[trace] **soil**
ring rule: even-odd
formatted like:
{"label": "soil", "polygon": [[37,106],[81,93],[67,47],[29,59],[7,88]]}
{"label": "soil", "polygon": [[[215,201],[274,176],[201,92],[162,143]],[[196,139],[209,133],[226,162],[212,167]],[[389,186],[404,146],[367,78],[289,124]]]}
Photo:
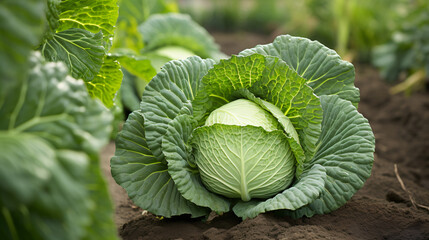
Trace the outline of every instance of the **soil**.
{"label": "soil", "polygon": [[[278,216],[272,213],[262,214],[255,218],[243,221],[231,214],[213,217],[208,221],[183,217],[168,219],[159,219],[135,206],[121,187],[115,183],[110,174],[109,160],[114,153],[114,143],[110,143],[102,153],[102,167],[105,172],[116,209],[115,219],[121,239],[151,240],[164,239],[244,239],[248,240],[259,239],[411,239],[429,239],[429,208],[424,210],[424,206],[429,206],[429,95],[425,93],[417,93],[409,97],[389,94],[389,86],[381,80],[376,70],[367,65],[356,65],[356,85],[361,91],[361,101],[358,109],[369,121],[373,129],[376,139],[375,159],[371,175],[362,189],[357,192],[347,204],[329,214],[315,216],[311,218],[292,219]],[[233,54],[257,44],[270,43],[274,37],[248,34],[232,34],[212,33],[226,54]],[[402,190],[398,177],[399,175],[407,191]],[[394,172],[394,164],[397,164],[398,174]],[[419,207],[412,204],[411,198]]]}

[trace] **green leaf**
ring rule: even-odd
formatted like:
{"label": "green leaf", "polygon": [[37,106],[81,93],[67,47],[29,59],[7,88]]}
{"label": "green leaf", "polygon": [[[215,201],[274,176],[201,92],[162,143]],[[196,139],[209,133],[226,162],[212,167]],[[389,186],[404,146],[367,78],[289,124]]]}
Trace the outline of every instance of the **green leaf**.
{"label": "green leaf", "polygon": [[0,172],[0,178],[4,183],[0,190],[1,194],[0,203],[3,213],[2,219],[6,211],[10,216],[8,225],[0,227],[7,233],[1,235],[7,239],[26,239],[29,235],[34,239],[77,239],[82,237],[84,233],[84,227],[89,224],[89,218],[88,211],[90,203],[87,198],[87,191],[80,177],[87,170],[88,162],[86,155],[77,152],[73,152],[73,162],[68,162],[64,160],[62,151],[58,152],[43,140],[38,137],[27,134],[4,134],[0,135],[0,147],[2,154],[0,162],[4,170]]}
{"label": "green leaf", "polygon": [[102,33],[100,32],[96,34],[80,29],[69,29],[62,32],[56,33],[53,38],[46,41],[42,47],[42,53],[45,58],[50,61],[62,61],[67,65],[71,75],[75,78],[81,78],[85,81],[90,81],[96,76],[102,66],[105,53],[105,49],[102,45]]}
{"label": "green leaf", "polygon": [[43,24],[44,16],[45,0],[4,0],[0,2],[0,56],[0,80],[2,84],[2,88],[0,90],[0,104],[2,101],[2,97],[8,90],[5,84],[17,81],[21,81],[26,78],[28,62],[27,61],[31,51],[38,44],[43,33],[44,28]]}
{"label": "green leaf", "polygon": [[155,14],[149,17],[143,24],[139,26],[139,30],[143,37],[145,44],[144,51],[152,51],[160,47],[173,46],[181,46],[193,52],[197,55],[203,58],[211,58],[218,59],[221,54],[218,46],[214,41],[210,34],[206,30],[191,19],[188,15],[173,13],[166,14]]}
{"label": "green leaf", "polygon": [[133,18],[139,24],[143,22],[151,15],[157,13],[161,13],[178,12],[178,7],[176,1],[166,0],[147,1],[143,0],[119,0],[119,16],[118,21],[131,21]]}
{"label": "green leaf", "polygon": [[313,94],[312,89],[306,85],[306,80],[301,77],[280,59],[273,57],[265,56],[258,54],[254,54],[246,57],[238,56],[233,56],[227,60],[222,60],[212,68],[202,80],[202,87],[193,103],[194,115],[200,122],[212,111],[229,102],[241,96],[244,88],[264,100],[273,104],[281,110],[290,120],[298,133],[301,145],[306,155],[306,159],[310,159],[316,149],[316,143],[321,130],[322,115],[322,111],[319,98]]}
{"label": "green leaf", "polygon": [[0,111],[5,117],[0,123],[0,129],[12,131],[16,133],[25,132],[31,133],[45,139],[57,148],[80,150],[90,153],[98,152],[107,142],[110,131],[111,114],[100,104],[89,98],[83,81],[73,79],[67,76],[67,68],[61,63],[49,63],[41,64],[41,59],[37,56],[33,56],[32,61],[33,68],[29,77],[23,84],[7,94],[6,99],[11,100],[0,107]]}
{"label": "green leaf", "polygon": [[214,61],[210,59],[204,60],[196,56],[183,60],[177,60],[168,62],[163,68],[152,80],[147,86],[142,96],[141,109],[145,119],[145,126],[147,143],[153,154],[159,161],[166,163],[162,151],[162,138],[166,132],[170,121],[180,114],[192,115],[192,107],[191,102],[194,98],[196,93],[199,89],[201,79],[213,65]]}
{"label": "green leaf", "polygon": [[46,16],[46,26],[44,39],[48,39],[52,38],[56,31],[59,25],[59,21],[58,23],[60,13],[59,6],[61,2],[61,0],[47,0],[47,6],[45,10]]}
{"label": "green leaf", "polygon": [[89,169],[84,176],[86,187],[89,191],[89,197],[92,201],[89,211],[90,220],[91,224],[87,225],[85,231],[85,236],[81,239],[86,240],[100,239],[107,240],[117,240],[116,226],[112,219],[114,219],[114,209],[108,189],[107,183],[100,170],[100,164],[98,154],[92,154],[90,157],[90,164]]}
{"label": "green leaf", "polygon": [[102,66],[100,70],[95,77],[91,80],[85,82],[88,90],[89,94],[93,97],[100,99],[105,106],[109,108],[113,106],[117,91],[120,89],[123,76],[119,62],[112,56],[106,55]]}
{"label": "green leaf", "polygon": [[246,89],[242,89],[242,91],[238,91],[239,94],[256,103],[261,107],[271,113],[277,120],[283,128],[284,132],[287,136],[287,139],[292,150],[294,154],[296,163],[296,168],[295,177],[299,177],[303,171],[303,167],[305,160],[305,155],[304,151],[301,146],[298,134],[289,118],[283,114],[284,113],[274,105],[261,99],[254,96],[251,92]]}
{"label": "green leaf", "polygon": [[195,162],[198,167],[202,181],[209,190],[215,193],[220,194],[229,198],[240,198],[244,201],[248,201],[253,198],[265,198],[270,197],[281,191],[290,185],[294,177],[295,169],[295,163],[293,155],[285,135],[282,130],[266,131],[261,127],[258,127],[249,125],[245,126],[215,124],[210,126],[206,126],[195,129],[192,139],[192,145],[194,149]]}
{"label": "green leaf", "polygon": [[157,74],[156,69],[152,66],[150,58],[143,56],[139,56],[127,55],[123,54],[121,55],[116,55],[114,56],[118,57],[118,61],[120,62],[122,67],[132,74],[138,77],[147,83]]}
{"label": "green leaf", "polygon": [[105,41],[110,41],[109,38],[113,37],[116,22],[118,17],[118,7],[117,0],[83,0],[79,1],[69,0],[62,0],[59,8],[61,12],[59,19],[60,25],[56,32],[64,31],[73,28],[77,28],[86,30],[93,33],[97,33],[101,31],[103,34]]}
{"label": "green leaf", "polygon": [[364,118],[349,101],[344,100],[337,96],[322,96],[321,101],[324,112],[322,127],[322,132],[318,144],[318,150],[312,160],[306,166],[307,169],[318,164],[322,166],[326,169],[327,178],[324,190],[319,198],[310,204],[293,212],[288,212],[289,215],[298,218],[304,216],[310,217],[316,214],[322,214],[330,212],[338,208],[343,205],[352,197],[354,193],[362,187],[365,181],[370,175],[374,157],[375,142],[373,133],[367,119]]}
{"label": "green leaf", "polygon": [[[5,116],[0,119],[0,132],[8,137],[15,146],[0,145],[8,148],[1,152],[8,152],[9,157],[6,161],[13,159],[14,168],[25,174],[26,164],[31,161],[35,164],[42,159],[50,164],[47,168],[34,174],[42,174],[49,179],[44,182],[37,181],[26,183],[26,195],[15,193],[16,198],[15,207],[2,207],[3,217],[7,214],[8,229],[13,233],[23,234],[24,238],[35,234],[35,239],[80,239],[87,234],[86,228],[97,229],[96,237],[103,233],[112,233],[113,222],[112,218],[105,218],[101,224],[94,220],[97,215],[112,212],[111,205],[107,191],[97,191],[98,198],[93,197],[91,190],[95,187],[94,182],[102,182],[99,166],[98,159],[90,156],[98,156],[99,151],[107,142],[111,128],[110,124],[112,117],[105,107],[96,101],[89,97],[83,82],[67,76],[67,68],[61,63],[44,63],[37,51],[32,57],[30,63],[32,67],[28,78],[21,84],[16,84],[14,89],[7,93],[5,97],[6,101],[0,106],[0,115]],[[16,157],[21,157],[24,153],[28,158],[28,162],[21,159],[17,161]],[[110,209],[93,207],[110,205]],[[0,172],[5,179],[11,177]],[[5,196],[2,189],[0,195]],[[30,152],[34,148],[39,149]],[[91,159],[90,165],[87,159]],[[16,191],[22,190],[17,187]]]}
{"label": "green leaf", "polygon": [[137,77],[131,74],[127,71],[123,70],[124,75],[120,89],[120,95],[123,106],[132,111],[138,110],[140,106],[141,98],[140,98],[138,93],[137,92],[137,87],[135,83],[135,81],[141,81]]}
{"label": "green leaf", "polygon": [[301,76],[307,80],[308,85],[312,88],[317,96],[328,95],[337,95],[344,99],[351,101],[356,107],[359,100],[359,90],[354,85],[355,74],[353,65],[346,61],[341,60],[340,56],[335,51],[328,48],[316,41],[310,41],[309,39],[287,35],[283,35],[276,38],[273,43],[263,45],[259,45],[253,48],[242,51],[239,55],[246,56],[256,53],[277,57],[281,59]]}
{"label": "green leaf", "polygon": [[[30,135],[26,135],[20,136],[5,134],[5,132],[0,132],[0,138],[2,153],[0,161],[2,166],[0,170],[0,180],[3,184],[0,187],[2,194],[0,197],[0,202],[9,207],[14,207],[18,201],[24,204],[29,204],[37,193],[52,177],[52,172],[55,168],[55,154],[51,147],[38,138]],[[30,182],[32,184],[32,188],[27,187]],[[20,164],[15,160],[20,159]]]}
{"label": "green leaf", "polygon": [[274,197],[264,201],[260,200],[254,200],[247,202],[238,202],[233,208],[234,213],[238,216],[243,218],[243,220],[247,218],[253,218],[260,214],[268,211],[281,210],[285,209],[294,210],[306,205],[315,200],[323,191],[326,179],[326,172],[325,168],[315,163],[312,168],[302,174],[300,179],[291,187],[278,194]]}
{"label": "green leaf", "polygon": [[184,198],[178,190],[174,182],[168,172],[167,164],[160,161],[152,154],[146,142],[144,118],[140,111],[134,111],[128,118],[123,129],[118,135],[116,142],[116,150],[115,155],[111,160],[112,177],[126,190],[133,202],[142,208],[155,214],[167,217],[184,214],[191,214],[194,218],[208,214],[207,209],[197,206]]}
{"label": "green leaf", "polygon": [[194,128],[191,120],[191,116],[187,115],[180,115],[170,122],[168,129],[162,143],[163,152],[168,163],[168,171],[175,183],[179,191],[183,197],[199,206],[208,207],[212,210],[219,213],[224,212],[228,212],[230,208],[229,202],[225,199],[207,190],[201,181],[198,169],[193,160],[191,148],[188,142]]}

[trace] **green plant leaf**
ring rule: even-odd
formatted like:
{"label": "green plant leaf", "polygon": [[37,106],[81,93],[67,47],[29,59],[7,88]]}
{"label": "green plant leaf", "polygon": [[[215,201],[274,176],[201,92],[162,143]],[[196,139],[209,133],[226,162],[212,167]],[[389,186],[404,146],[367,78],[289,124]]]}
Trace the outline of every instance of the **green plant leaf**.
{"label": "green plant leaf", "polygon": [[106,55],[102,66],[100,70],[92,80],[85,82],[88,90],[89,94],[93,97],[100,99],[105,106],[109,108],[113,106],[117,91],[120,89],[123,76],[119,62],[113,57],[109,55]]}
{"label": "green plant leaf", "polygon": [[318,144],[318,150],[312,160],[304,167],[309,168],[314,165],[318,164],[322,166],[326,169],[327,178],[324,190],[319,198],[308,205],[293,212],[287,212],[287,214],[297,218],[304,216],[310,217],[316,214],[322,214],[330,212],[338,208],[343,205],[352,197],[354,193],[362,187],[365,181],[370,175],[374,158],[373,154],[375,147],[375,141],[373,133],[368,122],[356,109],[350,102],[342,99],[338,96],[322,96],[321,101],[324,112],[322,127],[322,132]]}
{"label": "green plant leaf", "polygon": [[238,202],[233,208],[234,213],[238,216],[243,218],[243,220],[247,218],[253,218],[260,214],[268,211],[288,209],[293,210],[297,209],[310,203],[320,196],[324,188],[326,177],[325,168],[315,163],[312,168],[302,174],[300,179],[291,187],[278,194],[275,196],[264,201],[258,200],[254,200],[247,202]]}
{"label": "green plant leaf", "polygon": [[191,214],[194,218],[208,214],[207,209],[197,206],[184,198],[178,190],[174,182],[168,172],[167,164],[160,161],[153,155],[148,146],[146,140],[144,118],[140,111],[134,111],[127,120],[122,131],[118,135],[116,142],[116,150],[115,155],[111,160],[112,175],[118,184],[124,188],[133,202],[142,208],[155,214],[167,217],[184,214]]}
{"label": "green plant leaf", "polygon": [[200,122],[212,111],[227,103],[239,97],[243,94],[243,89],[246,89],[260,98],[277,106],[290,120],[298,133],[301,145],[306,155],[306,159],[310,159],[316,149],[316,143],[321,131],[322,111],[319,98],[313,94],[312,89],[306,85],[306,80],[301,77],[284,62],[277,58],[258,54],[254,54],[246,57],[240,56],[233,56],[227,60],[222,60],[217,64],[203,77],[201,87],[193,103],[194,115]]}
{"label": "green plant leaf", "polygon": [[101,31],[106,42],[107,41],[112,41],[108,39],[113,36],[116,22],[118,17],[118,7],[117,0],[83,0],[79,1],[69,0],[62,0],[59,8],[61,12],[59,19],[60,26],[58,27],[57,32],[65,31],[71,28],[77,28],[86,30],[93,33],[97,33]]}
{"label": "green plant leaf", "polygon": [[138,93],[137,92],[137,87],[135,83],[135,81],[140,81],[140,79],[126,71],[127,70],[123,70],[123,78],[120,89],[120,96],[124,107],[132,111],[138,110],[140,107],[141,98],[140,98]]}
{"label": "green plant leaf", "polygon": [[47,142],[40,138],[29,134],[8,134],[3,132],[0,136],[0,143],[2,154],[0,162],[4,170],[0,172],[0,178],[5,182],[0,189],[1,193],[0,204],[3,213],[0,218],[4,218],[6,212],[10,216],[7,226],[1,226],[2,237],[9,239],[27,239],[30,235],[32,239],[80,239],[84,234],[84,229],[89,223],[89,216],[88,211],[91,203],[88,199],[88,193],[81,178],[83,173],[88,169],[88,159],[86,155],[78,152],[73,152],[73,161],[66,161],[64,157],[65,153],[52,148]]}
{"label": "green plant leaf", "polygon": [[92,201],[89,211],[90,220],[91,224],[87,225],[85,229],[85,233],[82,239],[85,240],[101,239],[106,240],[117,240],[116,226],[112,219],[114,219],[114,210],[111,199],[111,196],[108,190],[107,183],[100,170],[100,164],[98,154],[90,154],[90,160],[89,171],[86,171],[84,178],[86,187],[89,191],[89,197]]}
{"label": "green plant leaf", "polygon": [[107,142],[110,131],[111,114],[100,104],[89,98],[83,81],[74,79],[67,76],[67,68],[61,63],[45,63],[41,64],[41,60],[37,53],[32,58],[31,63],[33,68],[29,77],[22,85],[17,85],[14,91],[8,93],[6,97],[9,101],[0,108],[0,112],[5,118],[0,121],[0,129],[7,130],[17,133],[26,132],[39,136],[47,141],[57,148],[80,150],[90,153],[98,152]]}
{"label": "green plant leaf", "polygon": [[142,97],[141,108],[142,113],[145,119],[145,127],[147,143],[153,154],[159,161],[166,163],[162,151],[162,138],[166,132],[170,121],[180,114],[185,114],[192,115],[192,107],[191,102],[194,98],[196,93],[199,89],[201,79],[213,65],[214,61],[210,59],[204,60],[196,56],[183,60],[177,60],[168,62],[156,76],[152,80],[147,86]]}
{"label": "green plant leaf", "polygon": [[60,13],[59,6],[61,2],[61,0],[47,0],[46,3],[47,5],[45,10],[46,18],[46,26],[44,38],[48,39],[52,38],[56,31],[59,25],[59,21],[58,23]]}
{"label": "green plant leaf", "polygon": [[[5,101],[0,107],[0,113],[5,117],[0,119],[0,131],[10,139],[14,139],[14,146],[0,145],[7,147],[9,156],[7,160],[14,159],[13,163],[16,169],[20,169],[21,175],[25,173],[26,161],[18,161],[14,158],[26,154],[35,164],[42,159],[50,164],[45,170],[34,174],[41,174],[49,179],[44,182],[37,181],[26,183],[28,195],[16,194],[17,199],[15,208],[2,208],[3,212],[8,212],[9,220],[8,230],[13,234],[14,230],[10,226],[15,225],[16,232],[24,234],[25,238],[35,233],[35,239],[64,239],[80,239],[88,233],[85,229],[90,228],[98,232],[93,235],[99,236],[105,233],[111,234],[114,227],[112,218],[105,218],[102,223],[95,221],[97,215],[112,214],[112,208],[107,191],[99,191],[101,185],[95,184],[102,182],[99,165],[98,158],[89,156],[98,156],[99,151],[107,142],[110,133],[112,116],[105,107],[98,102],[89,97],[83,81],[73,79],[67,75],[68,71],[64,64],[51,62],[46,63],[40,58],[40,53],[35,52],[30,61],[31,70],[28,78],[22,83],[14,85],[14,89],[6,94]],[[40,151],[27,152],[35,147]],[[98,198],[94,197],[92,190],[96,191]],[[36,155],[42,151],[43,156]],[[115,239],[114,233],[110,238]],[[102,208],[97,206],[107,206]],[[42,189],[33,189],[38,187]]]}
{"label": "green plant leaf", "polygon": [[283,35],[276,38],[273,43],[263,45],[259,45],[253,48],[242,51],[239,55],[246,56],[256,53],[277,57],[281,59],[301,76],[307,80],[307,84],[312,88],[317,96],[328,95],[337,95],[344,99],[351,101],[356,107],[359,100],[359,90],[354,85],[355,74],[353,65],[346,61],[341,60],[340,56],[335,51],[328,48],[316,41],[312,41],[308,39],[299,37],[295,37],[288,35]]}
{"label": "green plant leaf", "polygon": [[[44,141],[36,137],[29,135],[25,135],[21,136],[5,134],[5,132],[1,132],[0,139],[2,152],[1,161],[2,167],[0,170],[0,179],[3,183],[0,189],[2,193],[0,202],[8,207],[17,207],[15,203],[29,204],[37,193],[52,177],[52,171],[56,169],[55,154],[51,147]],[[15,159],[20,159],[21,163],[17,163]],[[27,187],[30,182],[33,188]]]}
{"label": "green plant leaf", "polygon": [[218,59],[221,54],[218,46],[214,41],[210,34],[206,30],[191,19],[188,15],[173,13],[166,14],[155,14],[149,17],[143,24],[139,26],[139,30],[143,37],[145,44],[144,51],[152,51],[161,47],[172,46],[180,46],[193,52],[197,55],[203,58],[211,58]]}
{"label": "green plant leaf", "polygon": [[137,56],[125,54],[124,54],[119,55],[117,54],[113,56],[119,57],[118,58],[119,63],[120,62],[122,67],[132,74],[138,77],[147,83],[155,76],[157,72],[155,68],[153,67],[151,63],[151,59],[145,56]]}
{"label": "green plant leaf", "polygon": [[6,86],[7,82],[21,81],[25,79],[27,72],[25,67],[28,63],[27,61],[31,51],[38,44],[43,33],[44,27],[43,23],[44,17],[44,9],[46,4],[44,0],[5,0],[0,2],[0,63],[0,80],[2,83],[2,87],[0,90],[0,103],[2,102],[1,98],[5,93],[9,91]]}
{"label": "green plant leaf", "polygon": [[56,33],[53,38],[46,41],[42,47],[42,53],[45,58],[50,61],[61,61],[66,64],[71,74],[75,78],[81,78],[85,81],[91,81],[97,74],[100,71],[105,53],[105,49],[102,45],[102,33],[100,32],[96,34],[80,29],[69,29],[62,32]]}
{"label": "green plant leaf", "polygon": [[246,89],[243,89],[238,91],[239,94],[256,103],[264,109],[271,113],[277,120],[283,128],[290,146],[294,154],[296,162],[296,169],[295,176],[299,177],[303,171],[303,167],[305,160],[305,155],[304,151],[301,146],[298,134],[289,118],[283,114],[284,113],[274,105],[261,99],[254,96],[251,92]]}
{"label": "green plant leaf", "polygon": [[219,213],[224,212],[228,212],[230,208],[230,203],[225,199],[207,190],[201,181],[198,169],[193,160],[191,148],[188,142],[194,128],[190,115],[180,115],[170,122],[168,129],[162,143],[163,152],[168,163],[168,171],[175,183],[179,191],[183,197],[199,206],[208,207],[212,210]]}
{"label": "green plant leaf", "polygon": [[285,134],[281,130],[265,131],[262,127],[258,127],[249,125],[245,126],[215,124],[210,126],[205,126],[195,129],[192,139],[192,145],[194,148],[195,162],[198,167],[204,185],[212,192],[223,195],[229,198],[240,198],[244,201],[248,201],[253,198],[267,198],[272,196],[289,186],[294,177],[295,169],[295,162]]}

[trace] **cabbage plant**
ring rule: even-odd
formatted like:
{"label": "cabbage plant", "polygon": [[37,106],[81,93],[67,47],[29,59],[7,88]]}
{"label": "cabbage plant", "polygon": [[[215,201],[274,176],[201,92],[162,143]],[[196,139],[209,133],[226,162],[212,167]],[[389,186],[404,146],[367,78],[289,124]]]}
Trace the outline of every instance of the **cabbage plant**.
{"label": "cabbage plant", "polygon": [[373,161],[374,137],[369,123],[356,109],[359,99],[359,91],[354,85],[354,68],[351,63],[341,60],[337,54],[316,41],[286,35],[277,37],[273,43],[252,48],[217,63],[210,59],[202,59],[196,56],[168,62],[147,86],[143,94],[140,109],[131,113],[116,141],[116,152],[111,161],[112,174],[118,184],[124,187],[135,204],[157,215],[168,217],[185,214],[195,217],[205,216],[212,211],[223,213],[231,210],[238,216],[244,219],[254,217],[261,213],[277,210],[293,217],[311,216],[331,212],[346,203],[370,175]]}

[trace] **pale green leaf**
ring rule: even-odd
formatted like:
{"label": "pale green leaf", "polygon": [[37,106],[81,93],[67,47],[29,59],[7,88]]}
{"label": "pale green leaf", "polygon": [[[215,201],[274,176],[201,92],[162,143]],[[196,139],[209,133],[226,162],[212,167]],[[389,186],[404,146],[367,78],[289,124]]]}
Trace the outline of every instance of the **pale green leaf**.
{"label": "pale green leaf", "polygon": [[260,127],[250,126],[239,126],[231,125],[215,124],[210,126],[206,126],[195,129],[192,138],[192,145],[194,148],[195,162],[198,167],[201,176],[201,180],[208,189],[213,192],[231,198],[240,198],[244,201],[248,201],[252,198],[267,198],[272,196],[289,186],[294,177],[295,171],[295,161],[286,136],[281,130],[277,130],[269,132]]}
{"label": "pale green leaf", "polygon": [[292,123],[288,117],[284,115],[282,111],[274,105],[257,97],[246,89],[241,90],[237,93],[256,103],[261,107],[271,113],[277,120],[283,128],[284,131],[287,136],[288,141],[291,148],[294,154],[296,163],[296,169],[295,176],[299,177],[303,170],[303,166],[305,161],[305,155],[304,151],[301,146],[298,134],[295,129]]}
{"label": "pale green leaf", "polygon": [[312,168],[302,174],[300,179],[291,187],[273,197],[266,200],[254,200],[247,202],[238,202],[233,208],[234,213],[238,216],[244,219],[249,218],[253,218],[262,213],[269,211],[289,209],[290,210],[294,210],[313,202],[316,198],[320,196],[324,188],[326,177],[326,172],[325,168],[315,163]]}
{"label": "pale green leaf", "polygon": [[143,37],[145,44],[144,51],[152,51],[161,47],[172,46],[180,46],[185,48],[203,58],[211,58],[218,59],[220,54],[219,47],[214,41],[213,37],[202,27],[192,20],[188,15],[173,13],[169,13],[167,14],[155,14],[149,17],[143,24],[139,26],[139,30]]}
{"label": "pale green leaf", "polygon": [[212,210],[219,213],[224,212],[228,212],[231,204],[225,199],[207,190],[201,181],[199,171],[193,160],[192,153],[192,149],[188,142],[194,128],[194,126],[189,115],[180,115],[170,122],[168,129],[162,143],[163,152],[168,163],[168,171],[175,183],[179,191],[183,197],[199,206],[208,207]]}

